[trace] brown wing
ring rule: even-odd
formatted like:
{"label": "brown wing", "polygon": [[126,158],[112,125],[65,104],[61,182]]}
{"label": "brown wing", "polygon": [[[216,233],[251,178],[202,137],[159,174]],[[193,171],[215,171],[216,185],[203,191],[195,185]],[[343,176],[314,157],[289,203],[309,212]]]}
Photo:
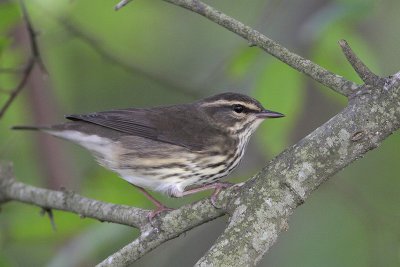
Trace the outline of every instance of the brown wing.
{"label": "brown wing", "polygon": [[158,135],[157,129],[150,124],[146,119],[146,112],[139,110],[116,110],[112,111],[108,111],[87,114],[77,115],[69,115],[65,117],[71,120],[78,121],[76,120],[88,122],[101,126],[132,135],[140,136],[146,138],[152,139],[156,139]]}
{"label": "brown wing", "polygon": [[83,121],[91,123],[131,135],[138,136],[158,141],[172,144],[184,147],[191,150],[197,151],[202,150],[209,145],[213,139],[208,135],[203,134],[205,130],[209,129],[211,136],[215,136],[219,134],[212,135],[213,129],[201,123],[204,120],[196,114],[192,112],[182,105],[179,106],[149,109],[131,109],[107,111],[81,115],[69,115],[65,118],[77,121]]}

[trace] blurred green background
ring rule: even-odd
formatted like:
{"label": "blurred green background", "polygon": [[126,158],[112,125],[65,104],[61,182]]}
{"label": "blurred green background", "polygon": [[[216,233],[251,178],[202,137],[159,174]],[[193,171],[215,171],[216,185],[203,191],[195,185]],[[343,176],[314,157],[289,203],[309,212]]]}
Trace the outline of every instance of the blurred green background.
{"label": "blurred green background", "polygon": [[[345,99],[295,71],[226,30],[193,13],[162,1],[136,0],[118,12],[112,10],[117,1],[31,0],[26,3],[33,24],[38,33],[38,42],[47,74],[36,68],[25,89],[0,121],[0,159],[13,161],[18,180],[41,187],[56,189],[65,187],[93,199],[147,208],[153,207],[141,194],[116,175],[99,167],[88,153],[75,145],[48,136],[25,132],[11,132],[10,126],[18,124],[47,124],[63,121],[63,114],[79,113],[135,106],[149,106],[182,103],[225,91],[241,92],[255,97],[267,107],[288,115],[285,119],[264,123],[253,138],[242,165],[230,176],[234,182],[248,179],[264,166],[267,161],[329,119],[346,105]],[[289,230],[281,235],[277,243],[264,258],[260,266],[278,267],[293,266],[400,266],[400,171],[399,156],[400,138],[398,133],[388,138],[381,146],[336,175],[316,191],[305,204],[299,207],[289,221]],[[295,52],[346,78],[360,82],[341,53],[337,41],[345,38],[372,70],[381,75],[389,75],[400,70],[400,15],[400,0],[296,0],[255,0],[249,1],[219,0],[207,2],[265,34]],[[138,232],[132,228],[100,222],[64,212],[54,211],[57,231],[53,232],[48,218],[40,216],[40,208],[17,203],[9,203],[1,207],[0,220],[0,266],[92,266],[134,239]],[[226,225],[226,218],[221,218],[193,230],[161,246],[138,261],[134,266],[191,266],[203,255]],[[0,1],[0,68],[20,68],[29,57],[29,44],[18,3],[10,1]],[[5,102],[8,93],[19,81],[18,75],[0,72],[0,106]],[[168,206],[177,207],[208,196],[204,193],[182,199],[172,199],[156,194]]]}

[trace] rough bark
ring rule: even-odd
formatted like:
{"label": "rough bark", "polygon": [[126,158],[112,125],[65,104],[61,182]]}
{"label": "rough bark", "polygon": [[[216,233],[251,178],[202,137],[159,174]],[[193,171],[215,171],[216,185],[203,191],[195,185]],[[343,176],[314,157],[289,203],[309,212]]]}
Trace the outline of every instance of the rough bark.
{"label": "rough bark", "polygon": [[400,127],[400,75],[398,74],[386,81],[386,86],[363,88],[358,96],[350,100],[349,105],[341,112],[296,144],[282,153],[268,164],[257,176],[246,184],[241,193],[228,207],[234,211],[228,226],[205,256],[198,261],[197,266],[255,266],[277,239],[281,231],[286,229],[288,218],[296,207],[302,203],[317,187],[334,174],[361,157],[370,150],[378,147],[381,142]]}
{"label": "rough bark", "polygon": [[[229,214],[229,223],[226,229],[206,254],[198,261],[197,266],[255,266],[277,239],[280,232],[288,227],[288,219],[296,207],[303,203],[314,190],[331,176],[379,145],[386,138],[400,127],[400,72],[387,78],[381,78],[374,74],[358,59],[345,42],[340,43],[348,60],[366,84],[359,86],[326,70],[312,62],[294,54],[258,32],[197,0],[164,0],[198,13],[237,34],[296,69],[304,73],[341,94],[349,97],[348,106],[334,117],[293,146],[283,152],[269,163],[255,176],[238,189],[228,189],[220,194],[217,203],[220,209],[215,209],[207,199],[185,206],[161,216],[149,224],[146,220],[147,211],[129,207],[104,203],[81,197],[73,193],[52,191],[33,187],[14,181],[10,165],[4,164],[0,165],[0,203],[13,200],[40,206],[47,209],[60,209],[107,221],[125,224],[137,227],[142,231],[140,237],[103,261],[99,266],[126,266],[161,244],[201,224],[225,214]],[[130,1],[121,1],[120,7]]]}

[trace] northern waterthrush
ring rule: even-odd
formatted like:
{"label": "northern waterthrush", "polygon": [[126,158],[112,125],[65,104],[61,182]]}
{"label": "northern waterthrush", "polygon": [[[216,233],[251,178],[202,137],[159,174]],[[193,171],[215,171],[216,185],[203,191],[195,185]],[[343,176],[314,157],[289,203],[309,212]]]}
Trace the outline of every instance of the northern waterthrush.
{"label": "northern waterthrush", "polygon": [[92,113],[84,115],[68,115],[69,122],[46,127],[15,126],[14,129],[40,130],[55,136],[70,140],[91,151],[101,165],[117,173],[125,180],[139,188],[157,207],[150,217],[167,208],[146,192],[142,187],[179,197],[204,190],[214,188],[213,201],[216,195],[227,184],[219,182],[221,178],[229,174],[238,164],[243,156],[247,144],[251,135],[265,118],[283,118],[283,114],[265,109],[258,101],[245,95],[234,93],[223,93],[203,99],[193,103],[151,108],[131,108]]}

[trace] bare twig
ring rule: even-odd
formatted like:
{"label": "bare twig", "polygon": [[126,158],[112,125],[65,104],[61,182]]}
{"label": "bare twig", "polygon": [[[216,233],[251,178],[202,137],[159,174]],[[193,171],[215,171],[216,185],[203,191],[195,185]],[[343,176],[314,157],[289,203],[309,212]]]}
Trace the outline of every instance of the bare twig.
{"label": "bare twig", "polygon": [[129,73],[137,74],[150,80],[154,81],[160,85],[168,87],[169,90],[174,91],[180,94],[188,96],[192,98],[198,98],[203,96],[205,90],[200,90],[197,88],[190,88],[187,86],[183,86],[177,83],[166,78],[147,71],[137,66],[130,62],[128,62],[117,56],[102,45],[101,44],[103,43],[89,33],[84,31],[80,25],[79,27],[66,18],[64,17],[54,17],[55,20],[69,32],[75,37],[79,39],[88,45],[97,53],[104,59],[115,65],[120,67]]}
{"label": "bare twig", "polygon": [[122,0],[113,8],[117,11],[126,5],[133,0]]}
{"label": "bare twig", "polygon": [[[198,262],[198,266],[206,266],[233,263],[238,266],[255,265],[275,241],[280,232],[287,227],[287,218],[295,207],[301,204],[308,195],[330,176],[371,149],[375,148],[378,143],[400,127],[400,110],[395,114],[388,114],[384,112],[378,115],[366,111],[372,105],[379,106],[396,105],[392,99],[399,97],[399,88],[395,87],[397,76],[393,75],[386,83],[385,89],[394,95],[386,95],[378,100],[376,96],[358,96],[351,105],[296,145],[279,156],[273,161],[253,180],[247,183],[248,190],[241,190],[243,195],[234,201],[230,208],[234,213],[229,226],[206,255]],[[351,95],[354,90],[359,87],[355,84],[295,55],[251,29],[197,0],[164,0],[191,10],[202,15],[245,38],[251,43],[259,46],[295,68],[307,74],[316,80],[347,96]],[[127,264],[137,258],[133,255],[124,254],[124,249],[110,257],[102,263],[106,266]],[[269,192],[263,195],[258,194],[263,190],[257,190],[256,194],[251,193],[251,188],[261,188]],[[377,121],[376,125],[368,124],[364,126],[365,122]],[[236,237],[239,232],[247,234],[241,238]],[[339,160],[332,158],[333,154],[339,156]],[[344,144],[346,144],[346,153],[343,154]],[[137,243],[132,243],[133,248],[138,247]],[[272,213],[272,217],[261,217]],[[377,124],[387,124],[384,128]],[[248,231],[249,225],[255,226]],[[362,130],[353,130],[361,126]],[[329,143],[327,147],[319,145]],[[381,130],[390,128],[389,132]],[[265,237],[260,241],[260,235]],[[142,240],[142,245],[148,241]],[[363,133],[359,139],[359,132]],[[328,138],[330,142],[323,142]],[[354,145],[358,149],[351,149]],[[366,112],[369,118],[365,119]]]}
{"label": "bare twig", "polygon": [[348,96],[352,94],[353,90],[357,88],[356,84],[347,80],[340,76],[334,74],[309,60],[307,60],[296,54],[291,52],[287,49],[264,35],[239,21],[215,9],[199,0],[163,0],[165,1],[187,9],[203,16],[210,20],[235,33],[248,41],[249,43],[254,44],[261,48],[265,51],[297,70],[309,76],[315,80],[343,95]]}
{"label": "bare twig", "polygon": [[187,9],[201,15],[238,35],[247,40],[249,44],[256,45],[268,53],[297,70],[309,76],[313,79],[341,94],[349,97],[358,86],[354,83],[345,79],[338,75],[334,74],[309,60],[307,60],[296,54],[290,51],[276,42],[270,39],[264,35],[239,21],[221,12],[199,0],[162,0]]}
{"label": "bare twig", "polygon": [[[223,204],[224,210],[216,210],[205,200],[186,206],[162,216],[156,220],[156,228],[151,227],[148,223],[141,224],[141,239],[137,240],[105,260],[101,265],[106,266],[127,265],[155,247],[187,230],[223,214],[227,208],[231,215],[229,225],[210,250],[198,261],[198,266],[230,264],[234,266],[255,265],[274,243],[281,231],[287,228],[287,220],[295,208],[299,205],[319,186],[331,176],[372,149],[376,148],[389,135],[400,128],[400,110],[397,102],[400,96],[400,75],[396,74],[386,79],[385,94],[381,94],[381,90],[374,90],[369,94],[357,95],[345,109],[295,145],[286,150],[268,164],[257,175],[236,192],[229,189],[219,195],[218,205]],[[164,0],[192,10],[206,17],[243,37],[318,81],[345,95],[349,94],[358,87],[353,83],[331,73],[315,64],[292,53],[259,33],[197,0]],[[37,188],[33,191],[24,192],[25,185],[7,180],[0,185],[0,199],[10,200],[12,199],[51,208],[57,201],[67,199],[69,204],[74,199],[75,193],[70,197],[64,192],[56,192]],[[65,210],[82,211],[80,205],[85,205],[84,211],[93,216],[104,215],[104,209],[110,211],[119,210],[106,217],[111,221],[125,214],[124,206],[114,205],[110,208],[107,203],[96,202],[92,205],[88,204],[92,201],[79,196],[77,205],[60,205],[56,208]],[[140,223],[144,220],[135,212],[130,218]],[[104,204],[103,208],[98,210],[98,205]],[[370,112],[372,106],[376,112]],[[237,233],[244,233],[239,238]],[[376,85],[377,89],[383,89]]]}
{"label": "bare twig", "polygon": [[[106,203],[86,198],[72,192],[64,190],[60,191],[49,190],[35,187],[22,183],[16,181],[12,173],[12,166],[7,163],[0,163],[0,204],[9,201],[16,201],[39,206],[47,210],[52,209],[62,210],[78,214],[82,217],[87,217],[97,219],[97,220],[122,224],[138,228],[141,230],[141,237],[148,241],[140,244],[141,247],[135,257],[139,258],[147,252],[153,249],[166,241],[176,237],[185,232],[197,226],[221,216],[225,214],[224,209],[215,209],[208,199],[203,200],[180,208],[162,216],[154,219],[153,223],[149,223],[147,216],[149,211],[129,206]],[[221,202],[226,204],[231,194],[225,192],[220,196],[224,196]],[[130,249],[134,247],[134,244],[129,245]],[[223,203],[221,206],[226,207]]]}
{"label": "bare twig", "polygon": [[23,75],[18,85],[10,92],[10,96],[9,97],[3,106],[1,107],[0,112],[0,118],[2,118],[9,107],[15,99],[25,86],[28,79],[33,69],[35,64],[35,61],[32,57],[28,62],[28,63],[24,70]]}
{"label": "bare twig", "polygon": [[368,85],[378,85],[382,79],[371,71],[358,57],[351,48],[345,40],[341,40],[340,39],[339,44],[341,47],[343,52],[347,59],[361,79]]}
{"label": "bare twig", "polygon": [[[10,95],[3,106],[1,107],[0,112],[0,118],[2,118],[7,110],[25,86],[33,70],[36,62],[44,72],[46,71],[41,57],[37,42],[37,36],[31,22],[24,3],[23,0],[20,0],[20,4],[29,38],[30,49],[31,54],[28,62],[21,72],[22,72],[22,77],[20,81],[16,87],[9,93]],[[13,69],[8,69],[10,72]],[[8,70],[7,69],[3,69],[3,71]]]}
{"label": "bare twig", "polygon": [[47,73],[46,69],[43,63],[38,45],[37,40],[37,34],[35,30],[32,25],[30,18],[23,0],[20,0],[20,4],[23,16],[25,22],[26,28],[28,32],[29,38],[30,47],[32,56],[37,64],[40,66],[41,70],[45,73]]}
{"label": "bare twig", "polygon": [[52,209],[48,208],[42,207],[40,214],[43,216],[47,214],[49,218],[53,231],[56,232],[57,230],[57,229],[54,219],[54,215],[52,211]]}
{"label": "bare twig", "polygon": [[16,181],[12,173],[10,165],[4,163],[0,163],[0,199],[11,201],[17,201],[38,206],[47,210],[52,209],[62,210],[72,212],[84,217],[93,218],[102,221],[112,222],[140,228],[148,223],[146,215],[149,211],[122,205],[117,205],[98,201],[83,197],[75,193],[66,190],[60,191],[49,190],[35,187],[22,183]]}

